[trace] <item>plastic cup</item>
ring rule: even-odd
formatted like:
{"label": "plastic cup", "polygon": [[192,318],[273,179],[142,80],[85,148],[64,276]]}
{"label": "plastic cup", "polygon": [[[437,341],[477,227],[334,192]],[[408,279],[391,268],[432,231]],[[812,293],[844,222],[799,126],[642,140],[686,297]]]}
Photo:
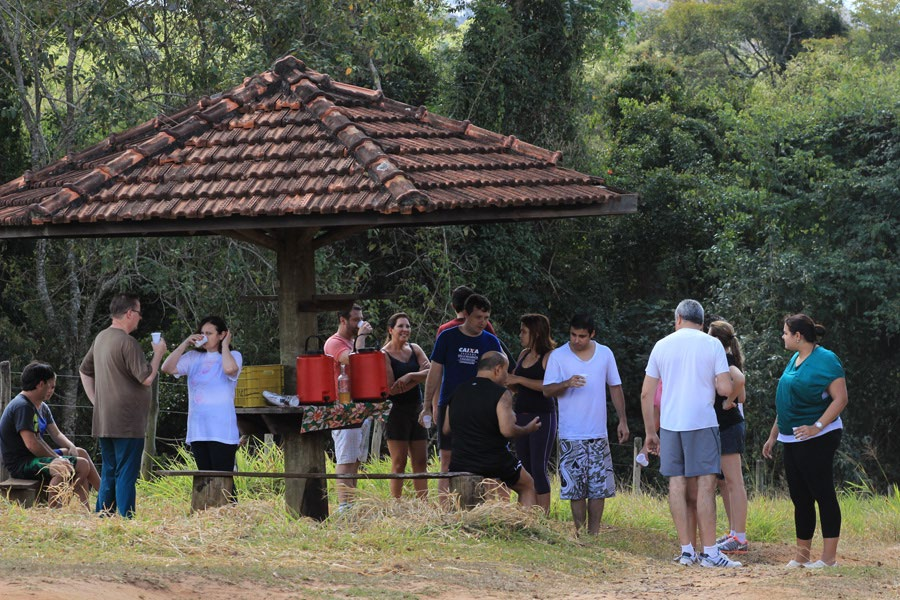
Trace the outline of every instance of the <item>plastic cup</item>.
{"label": "plastic cup", "polygon": [[161,338],[161,332],[152,332],[151,335],[152,343],[156,344],[160,342]]}
{"label": "plastic cup", "polygon": [[200,348],[205,345],[208,341],[208,337],[204,334],[203,337],[195,342],[194,341],[194,345],[196,348]]}
{"label": "plastic cup", "polygon": [[425,415],[423,418],[423,422],[424,426],[426,429],[430,429],[432,425],[432,419],[431,415]]}

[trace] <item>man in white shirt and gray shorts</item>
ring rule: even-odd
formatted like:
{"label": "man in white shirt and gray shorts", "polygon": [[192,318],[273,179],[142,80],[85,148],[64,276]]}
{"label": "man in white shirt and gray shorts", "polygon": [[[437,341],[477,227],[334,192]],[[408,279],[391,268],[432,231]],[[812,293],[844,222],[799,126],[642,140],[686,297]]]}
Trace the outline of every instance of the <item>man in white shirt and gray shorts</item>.
{"label": "man in white shirt and gray shorts", "polygon": [[[642,388],[641,400],[648,450],[660,456],[660,473],[669,478],[669,504],[682,549],[678,562],[684,565],[699,564],[704,567],[740,567],[741,563],[730,560],[718,550],[715,541],[716,510],[715,503],[716,478],[721,469],[720,460],[721,450],[717,418],[713,406],[716,393],[726,397],[731,394],[732,384],[724,348],[719,341],[703,332],[704,311],[699,302],[688,299],[680,302],[675,312],[675,332],[657,342],[650,355]],[[693,547],[693,532],[690,527],[689,500],[695,489],[697,520],[703,551],[698,555]],[[657,386],[662,380],[662,397],[660,407],[660,434],[656,435],[653,402]]]}

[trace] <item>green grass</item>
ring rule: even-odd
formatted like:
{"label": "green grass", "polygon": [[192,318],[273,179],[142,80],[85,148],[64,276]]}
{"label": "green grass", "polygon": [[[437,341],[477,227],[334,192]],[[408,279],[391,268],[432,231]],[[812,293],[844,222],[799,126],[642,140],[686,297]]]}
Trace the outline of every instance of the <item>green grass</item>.
{"label": "green grass", "polygon": [[[360,496],[352,510],[322,522],[290,518],[284,509],[282,487],[277,480],[237,478],[239,504],[190,515],[190,477],[171,477],[139,482],[136,519],[128,521],[117,518],[101,519],[73,505],[57,510],[40,507],[26,510],[0,499],[0,574],[24,572],[47,576],[80,577],[86,574],[118,580],[186,577],[196,572],[223,582],[256,581],[262,586],[302,587],[315,580],[316,586],[301,597],[417,598],[438,595],[464,580],[466,589],[488,588],[502,595],[517,595],[516,583],[527,577],[526,593],[545,597],[551,581],[562,580],[571,591],[586,590],[622,569],[651,564],[665,570],[677,545],[666,498],[656,493],[634,495],[623,489],[606,504],[605,525],[598,538],[574,538],[568,503],[559,501],[556,482],[550,517],[492,501],[465,513],[442,511],[435,501],[417,501],[409,484],[401,502],[390,499],[387,481],[360,481]],[[887,497],[859,489],[841,494],[844,523],[840,553],[864,557],[894,545],[900,531],[900,490]],[[760,550],[752,559],[759,564],[781,564],[787,546],[793,544],[793,511],[789,499],[775,494],[751,497],[748,535]],[[893,552],[883,563],[842,572],[859,586],[898,580]],[[284,467],[277,447],[263,447],[250,455],[243,449],[238,458],[241,470],[279,471]],[[193,469],[193,461],[187,452],[162,466],[174,469]],[[367,464],[366,471],[389,472],[388,459]],[[720,510],[720,532],[724,527],[724,513]]]}

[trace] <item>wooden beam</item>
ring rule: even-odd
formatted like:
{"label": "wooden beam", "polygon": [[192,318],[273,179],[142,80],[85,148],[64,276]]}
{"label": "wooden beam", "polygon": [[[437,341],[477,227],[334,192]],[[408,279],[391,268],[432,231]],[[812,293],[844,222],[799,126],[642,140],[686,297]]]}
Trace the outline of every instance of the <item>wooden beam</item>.
{"label": "wooden beam", "polygon": [[98,223],[83,223],[0,227],[0,239],[74,237],[160,236],[212,235],[224,230],[266,229],[281,230],[288,229],[293,230],[360,226],[368,228],[385,227],[419,227],[568,218],[630,214],[637,211],[638,194],[626,194],[599,204],[578,204],[543,207],[493,207],[441,210],[409,215],[373,213],[344,213],[319,215],[247,216]]}
{"label": "wooden beam", "polygon": [[277,240],[260,230],[252,230],[246,229],[244,230],[226,230],[215,233],[241,241],[250,243],[271,250],[277,250]]}
{"label": "wooden beam", "polygon": [[395,298],[397,294],[387,293],[379,294],[342,294],[316,295],[309,302],[301,301],[297,308],[302,312],[324,312],[340,310],[347,307],[347,304],[355,300],[361,301],[372,300],[382,300]]}
{"label": "wooden beam", "polygon": [[364,225],[358,225],[358,226],[334,228],[323,232],[313,240],[313,245],[316,250],[330,244],[353,236],[369,229],[371,227]]}

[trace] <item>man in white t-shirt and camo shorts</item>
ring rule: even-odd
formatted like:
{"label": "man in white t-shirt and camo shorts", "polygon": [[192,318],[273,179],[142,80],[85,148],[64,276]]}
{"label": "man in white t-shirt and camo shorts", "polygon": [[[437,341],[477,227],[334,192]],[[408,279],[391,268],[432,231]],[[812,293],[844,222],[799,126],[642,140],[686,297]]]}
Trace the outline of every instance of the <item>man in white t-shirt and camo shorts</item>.
{"label": "man in white t-shirt and camo shorts", "polygon": [[588,534],[598,534],[606,498],[615,496],[615,482],[607,430],[606,389],[609,385],[610,396],[618,418],[617,434],[619,443],[625,443],[629,437],[622,386],[614,356],[610,349],[594,341],[595,329],[593,318],[584,314],[577,314],[570,321],[570,342],[550,353],[543,383],[544,397],[557,397],[559,414],[561,499],[570,500],[576,534],[583,528],[587,516]]}
{"label": "man in white t-shirt and camo shorts", "polygon": [[[698,564],[703,567],[741,567],[741,562],[732,561],[719,552],[715,539],[716,512],[715,497],[717,475],[721,472],[721,449],[718,422],[713,405],[716,394],[728,397],[732,391],[732,382],[723,345],[715,338],[703,332],[704,309],[697,301],[688,299],[680,302],[675,312],[675,331],[656,343],[649,358],[641,396],[642,412],[645,425],[648,451],[660,455],[660,473],[669,479],[669,506],[682,548],[678,561],[682,565]],[[690,524],[689,511],[696,495],[697,524],[703,549],[698,555],[693,546],[693,532]],[[656,434],[653,407],[654,394],[662,380],[662,396],[660,404],[660,433]]]}

